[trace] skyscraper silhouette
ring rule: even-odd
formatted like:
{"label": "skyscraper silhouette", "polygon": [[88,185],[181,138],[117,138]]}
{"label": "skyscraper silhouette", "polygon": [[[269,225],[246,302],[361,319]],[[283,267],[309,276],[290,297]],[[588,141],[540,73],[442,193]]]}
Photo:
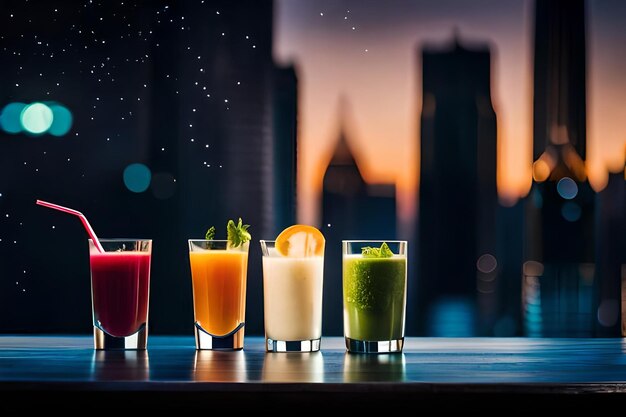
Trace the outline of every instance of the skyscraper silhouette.
{"label": "skyscraper silhouette", "polygon": [[369,184],[364,180],[353,152],[355,148],[354,142],[348,138],[346,127],[346,101],[340,103],[340,124],[337,141],[333,155],[325,172],[323,183],[322,210],[322,229],[326,239],[324,279],[324,334],[341,335],[343,330],[342,311],[343,300],[342,295],[342,282],[341,241],[350,239],[385,240],[392,240],[396,238],[396,209],[395,184]]}
{"label": "skyscraper silhouette", "polygon": [[296,222],[296,190],[297,168],[297,144],[298,84],[296,72],[293,66],[277,67],[274,71],[273,115],[274,127],[273,175],[274,217],[274,235]]}
{"label": "skyscraper silhouette", "polygon": [[[585,163],[586,147],[586,79],[585,6],[583,0],[536,1],[535,13],[533,183],[526,205],[526,223],[524,285],[531,281],[540,288],[540,299],[534,300],[541,305],[541,317],[532,318],[534,325],[533,335],[556,336],[582,336],[591,334],[593,321],[592,288],[594,277],[594,196],[586,177]],[[526,314],[526,320],[534,316]]]}
{"label": "skyscraper silhouette", "polygon": [[[537,0],[535,4],[534,61],[534,100],[533,115],[534,119],[533,152],[534,160],[538,159],[548,146],[569,144],[583,161],[586,157],[586,26],[584,0],[551,0],[545,1]],[[563,129],[567,132],[566,137],[563,132],[555,132],[555,129]]]}
{"label": "skyscraper silhouette", "polygon": [[[595,335],[605,337],[626,336],[626,304],[624,300],[626,293],[626,233],[626,180],[622,171],[617,173],[610,173],[607,185],[603,190],[596,194],[596,216],[595,220],[596,234],[596,275],[594,304],[597,308],[597,319]],[[620,305],[624,313],[620,313]]]}
{"label": "skyscraper silhouette", "polygon": [[496,116],[491,104],[490,77],[491,57],[488,44],[469,48],[460,44],[456,36],[451,44],[442,48],[424,48],[421,54],[423,69],[423,97],[421,121],[421,164],[418,233],[419,248],[417,296],[417,317],[421,332],[440,335],[473,335],[477,331],[474,323],[477,279],[493,281],[497,267],[496,250],[495,216],[497,203],[496,176]]}

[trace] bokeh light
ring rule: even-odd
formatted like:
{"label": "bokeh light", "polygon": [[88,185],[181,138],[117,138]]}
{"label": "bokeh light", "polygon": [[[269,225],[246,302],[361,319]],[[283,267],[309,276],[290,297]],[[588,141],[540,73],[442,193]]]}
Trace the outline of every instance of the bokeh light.
{"label": "bokeh light", "polygon": [[72,126],[73,120],[72,112],[64,106],[57,104],[49,106],[53,113],[53,120],[51,125],[48,131],[48,133],[54,136],[62,136],[68,133]]}
{"label": "bokeh light", "polygon": [[610,327],[615,325],[619,317],[619,313],[620,309],[618,301],[614,299],[603,299],[600,304],[597,311],[597,317],[598,321],[602,326],[606,327]]}
{"label": "bokeh light", "polygon": [[538,182],[542,182],[548,179],[551,171],[550,167],[548,163],[541,158],[533,163],[533,179]]}
{"label": "bokeh light", "polygon": [[563,177],[557,184],[557,191],[560,196],[565,199],[570,200],[576,197],[578,191],[578,187],[575,181],[568,177]]}
{"label": "bokeh light", "polygon": [[34,134],[43,134],[51,127],[54,117],[52,110],[45,104],[36,102],[25,107],[21,113],[20,117],[20,121],[23,129],[28,132]]}
{"label": "bokeh light", "polygon": [[146,165],[138,163],[133,163],[126,167],[123,174],[123,180],[126,187],[132,192],[139,193],[146,191],[150,185],[152,175],[150,169]]}
{"label": "bokeh light", "polygon": [[73,118],[71,111],[63,105],[56,103],[47,103],[37,102],[29,104],[18,102],[14,102],[6,105],[0,114],[0,129],[7,133],[14,134],[23,132],[37,136],[48,133],[54,136],[62,136],[68,133],[72,126]]}
{"label": "bokeh light", "polygon": [[491,273],[496,269],[497,265],[497,259],[491,254],[488,253],[481,255],[478,259],[476,264],[477,268],[480,272],[487,273]]}
{"label": "bokeh light", "polygon": [[22,130],[22,125],[20,121],[20,116],[26,105],[25,103],[15,102],[8,104],[4,107],[0,116],[0,128],[7,133],[14,134],[20,133]]}
{"label": "bokeh light", "polygon": [[524,275],[538,277],[543,275],[544,271],[544,267],[542,263],[535,261],[528,261],[523,264],[523,271]]}
{"label": "bokeh light", "polygon": [[574,222],[580,219],[582,212],[581,207],[577,204],[573,202],[567,202],[563,204],[561,210],[561,214],[567,221]]}

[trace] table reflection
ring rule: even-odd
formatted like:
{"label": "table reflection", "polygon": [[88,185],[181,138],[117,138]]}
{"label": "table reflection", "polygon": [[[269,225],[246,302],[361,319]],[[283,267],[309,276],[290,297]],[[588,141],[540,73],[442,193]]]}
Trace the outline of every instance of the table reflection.
{"label": "table reflection", "polygon": [[324,382],[324,360],[321,352],[310,352],[308,353],[266,353],[264,359],[262,373],[262,380],[265,382]]}
{"label": "table reflection", "polygon": [[405,381],[405,353],[385,354],[363,354],[345,353],[344,358],[344,382],[380,382]]}
{"label": "table reflection", "polygon": [[193,370],[192,375],[193,380],[201,382],[244,382],[248,380],[246,360],[246,355],[244,351],[227,351],[197,350],[195,353]]}
{"label": "table reflection", "polygon": [[150,379],[149,355],[147,351],[122,350],[116,351],[109,351],[97,350],[93,353],[91,365],[91,375],[94,380],[111,381],[146,381]]}

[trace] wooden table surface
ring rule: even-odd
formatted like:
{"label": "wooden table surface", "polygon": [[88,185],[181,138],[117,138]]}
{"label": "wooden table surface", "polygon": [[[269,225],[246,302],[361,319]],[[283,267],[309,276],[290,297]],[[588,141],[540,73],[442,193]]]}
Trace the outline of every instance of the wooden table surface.
{"label": "wooden table surface", "polygon": [[364,398],[370,400],[390,398],[403,399],[438,397],[445,403],[448,398],[476,398],[487,395],[558,395],[581,394],[591,396],[610,394],[624,398],[626,391],[626,342],[621,339],[548,339],[492,338],[456,339],[444,338],[408,338],[403,354],[346,354],[342,338],[329,337],[322,339],[322,352],[303,354],[264,353],[263,338],[246,336],[244,350],[236,352],[195,351],[192,337],[150,336],[148,352],[122,351],[93,351],[91,337],[0,336],[0,394],[15,393],[52,392],[59,398],[79,391],[84,394],[145,393],[160,398],[176,392],[183,399],[187,393],[202,393],[242,399],[247,395],[254,399],[291,398],[297,400],[328,397],[328,401],[340,398]]}

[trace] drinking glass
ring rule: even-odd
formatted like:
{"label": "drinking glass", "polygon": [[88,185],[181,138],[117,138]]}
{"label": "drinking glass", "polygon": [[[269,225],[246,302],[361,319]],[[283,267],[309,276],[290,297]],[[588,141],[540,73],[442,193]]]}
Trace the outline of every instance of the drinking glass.
{"label": "drinking glass", "polygon": [[266,350],[272,352],[308,352],[319,351],[320,347],[322,324],[322,300],[324,256],[283,256],[275,249],[275,241],[261,240],[263,271],[264,313],[266,344]]}
{"label": "drinking glass", "polygon": [[189,255],[192,274],[196,349],[212,349],[235,350],[242,349],[244,344],[247,268],[249,241],[237,247],[232,247],[227,240],[202,240],[189,240]]}
{"label": "drinking glass", "polygon": [[150,272],[152,241],[147,239],[98,239],[105,252],[100,252],[90,238],[89,242],[92,292],[92,306],[94,330],[94,344],[96,350],[121,349],[145,350],[147,345]]}
{"label": "drinking glass", "polygon": [[[405,322],[407,274],[407,241],[364,241],[348,240],[342,242],[343,264],[343,285],[344,331],[346,347],[349,352],[366,353],[378,353],[401,352],[403,347]],[[380,248],[383,242],[387,244],[392,253],[389,257],[364,256],[362,248]]]}

